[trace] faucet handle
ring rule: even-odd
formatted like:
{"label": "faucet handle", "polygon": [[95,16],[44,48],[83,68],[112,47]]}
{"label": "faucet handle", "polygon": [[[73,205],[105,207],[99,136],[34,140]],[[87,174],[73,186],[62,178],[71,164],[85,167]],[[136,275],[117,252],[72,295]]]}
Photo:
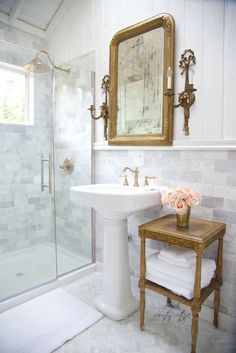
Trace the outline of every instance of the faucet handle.
{"label": "faucet handle", "polygon": [[152,179],[156,179],[156,177],[154,176],[145,176],[144,185],[145,186],[149,185],[148,180]]}
{"label": "faucet handle", "polygon": [[127,174],[122,175],[121,173],[120,177],[124,178],[124,179],[123,185],[125,186],[129,186],[128,179],[127,178]]}
{"label": "faucet handle", "polygon": [[129,186],[128,179],[127,180],[127,175],[125,175],[124,178],[124,184],[122,185],[126,186]]}

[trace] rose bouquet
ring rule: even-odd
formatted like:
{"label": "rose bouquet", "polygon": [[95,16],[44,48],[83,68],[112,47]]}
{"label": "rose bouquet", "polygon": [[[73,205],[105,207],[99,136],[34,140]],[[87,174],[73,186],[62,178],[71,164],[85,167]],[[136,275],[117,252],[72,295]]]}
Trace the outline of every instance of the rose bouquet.
{"label": "rose bouquet", "polygon": [[200,193],[191,189],[187,187],[179,187],[165,193],[162,197],[162,204],[164,205],[168,205],[176,211],[176,213],[181,215],[187,212],[188,207],[191,207],[195,205],[200,204],[199,203],[201,199]]}

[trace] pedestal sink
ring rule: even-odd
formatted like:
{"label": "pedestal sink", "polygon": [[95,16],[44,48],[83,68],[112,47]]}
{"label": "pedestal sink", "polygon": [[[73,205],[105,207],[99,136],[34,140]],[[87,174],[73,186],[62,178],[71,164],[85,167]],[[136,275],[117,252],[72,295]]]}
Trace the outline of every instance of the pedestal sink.
{"label": "pedestal sink", "polygon": [[96,307],[107,316],[114,320],[120,320],[128,316],[138,308],[138,302],[132,295],[129,269],[128,248],[127,217],[133,213],[159,206],[161,203],[161,195],[158,188],[146,187],[134,187],[124,186],[117,184],[94,184],[88,185],[71,187],[71,199],[83,205],[92,207],[103,215],[104,227],[104,241],[103,264],[103,295],[96,300]]}

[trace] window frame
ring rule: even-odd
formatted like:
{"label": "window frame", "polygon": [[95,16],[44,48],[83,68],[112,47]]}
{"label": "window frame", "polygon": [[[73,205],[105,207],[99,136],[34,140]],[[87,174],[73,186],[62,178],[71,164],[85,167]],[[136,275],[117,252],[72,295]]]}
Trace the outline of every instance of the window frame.
{"label": "window frame", "polygon": [[23,122],[12,122],[8,121],[4,122],[0,119],[0,124],[3,125],[14,125],[27,126],[31,126],[34,124],[33,107],[34,100],[33,98],[34,94],[34,90],[33,79],[32,74],[23,68],[22,67],[11,64],[6,63],[4,62],[0,62],[0,69],[3,70],[13,73],[22,74],[25,78],[25,112],[24,116],[25,118]]}

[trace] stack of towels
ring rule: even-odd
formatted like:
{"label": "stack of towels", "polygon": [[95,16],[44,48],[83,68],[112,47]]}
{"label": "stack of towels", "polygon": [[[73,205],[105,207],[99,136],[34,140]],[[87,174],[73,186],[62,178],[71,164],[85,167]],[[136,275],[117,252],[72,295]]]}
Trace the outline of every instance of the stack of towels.
{"label": "stack of towels", "polygon": [[[181,295],[189,299],[193,299],[195,275],[196,263],[196,253],[192,250],[172,245],[162,249],[159,253],[155,253],[148,257],[146,261],[146,279],[147,279],[164,287],[179,295]],[[208,286],[214,274],[216,267],[215,261],[203,258],[202,261],[201,284],[201,288]]]}

